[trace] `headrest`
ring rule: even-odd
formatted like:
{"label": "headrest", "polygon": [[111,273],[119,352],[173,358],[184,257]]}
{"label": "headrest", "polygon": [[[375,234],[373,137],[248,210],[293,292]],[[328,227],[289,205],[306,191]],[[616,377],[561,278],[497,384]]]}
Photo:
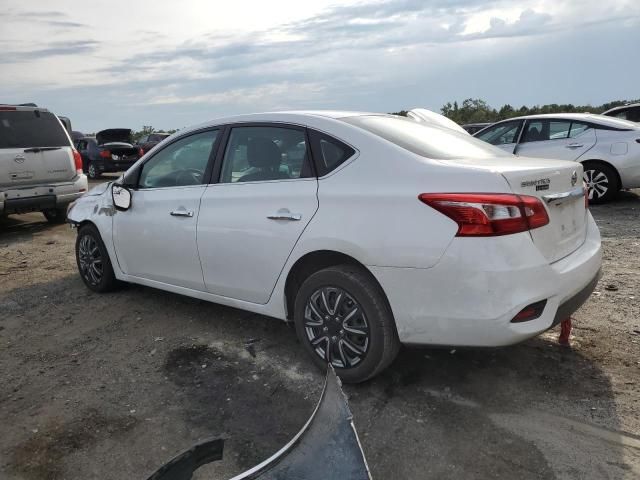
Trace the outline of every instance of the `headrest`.
{"label": "headrest", "polygon": [[271,140],[263,137],[256,137],[249,140],[247,150],[247,160],[250,166],[260,168],[278,168],[282,159],[280,148]]}

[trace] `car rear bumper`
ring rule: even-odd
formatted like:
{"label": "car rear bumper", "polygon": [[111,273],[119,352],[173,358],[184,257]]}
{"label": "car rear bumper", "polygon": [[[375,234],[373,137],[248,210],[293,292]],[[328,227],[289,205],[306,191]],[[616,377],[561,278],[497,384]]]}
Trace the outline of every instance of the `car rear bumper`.
{"label": "car rear bumper", "polygon": [[16,187],[8,187],[0,189],[0,214],[8,214],[25,213],[33,211],[40,211],[55,208],[63,208],[84,194],[88,188],[87,177],[83,174],[76,177],[74,181],[50,184],[35,185]]}
{"label": "car rear bumper", "polygon": [[[382,286],[389,300],[395,318],[400,340],[406,344],[473,346],[502,346],[520,342],[543,332],[570,315],[586,300],[595,287],[601,267],[601,245],[599,231],[590,214],[585,242],[575,251],[563,259],[551,264],[542,256],[526,233],[485,239],[456,238],[438,264],[428,269],[369,267]],[[510,322],[523,308],[542,300],[548,301],[540,317],[529,321],[516,323]]]}

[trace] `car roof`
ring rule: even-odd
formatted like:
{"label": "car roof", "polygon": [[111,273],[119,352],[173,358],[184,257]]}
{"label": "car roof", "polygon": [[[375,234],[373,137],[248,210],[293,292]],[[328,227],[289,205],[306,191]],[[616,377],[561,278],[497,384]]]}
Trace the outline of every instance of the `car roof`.
{"label": "car roof", "polygon": [[636,108],[640,107],[640,103],[631,103],[629,104],[622,105],[615,107],[614,107],[604,112],[605,116],[608,113],[620,110],[624,110],[630,108]]}
{"label": "car roof", "polygon": [[45,108],[34,106],[22,105],[4,104],[0,104],[0,108],[6,107],[10,107],[10,110],[21,111],[35,111],[35,110],[43,112],[49,112],[49,110]]}
{"label": "car roof", "polygon": [[304,125],[308,119],[315,118],[324,118],[332,120],[338,120],[345,118],[359,116],[394,116],[387,114],[367,112],[328,110],[310,110],[308,111],[279,111],[255,113],[244,114],[218,118],[180,130],[181,134],[204,128],[225,124],[247,122],[280,122]]}
{"label": "car roof", "polygon": [[588,122],[605,126],[610,127],[628,129],[639,129],[638,125],[633,122],[621,119],[606,116],[598,114],[584,113],[560,113],[556,114],[542,114],[522,116],[510,118],[502,121],[513,120],[520,120],[525,119],[529,120],[536,119],[562,119]]}

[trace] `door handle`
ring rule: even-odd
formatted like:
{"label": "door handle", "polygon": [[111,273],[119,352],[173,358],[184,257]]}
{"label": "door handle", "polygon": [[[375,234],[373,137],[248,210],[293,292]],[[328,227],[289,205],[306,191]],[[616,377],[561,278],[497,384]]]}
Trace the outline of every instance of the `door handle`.
{"label": "door handle", "polygon": [[188,211],[185,209],[180,209],[172,211],[170,213],[171,216],[184,217],[188,217],[190,218],[194,216],[194,212],[192,211]]}
{"label": "door handle", "polygon": [[275,213],[267,216],[268,219],[277,220],[300,221],[303,215],[296,213],[292,213],[287,209],[280,209]]}
{"label": "door handle", "polygon": [[583,147],[585,145],[577,143],[572,143],[567,145],[566,144],[566,148],[570,148],[570,149]]}

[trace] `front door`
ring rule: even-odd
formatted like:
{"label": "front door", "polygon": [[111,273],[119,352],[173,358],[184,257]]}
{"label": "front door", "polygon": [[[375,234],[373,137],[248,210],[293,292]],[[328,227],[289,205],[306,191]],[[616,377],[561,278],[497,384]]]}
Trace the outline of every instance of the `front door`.
{"label": "front door", "polygon": [[208,186],[202,198],[197,239],[206,288],[210,293],[260,304],[267,303],[279,276],[295,244],[318,207],[316,178],[312,170],[305,129],[297,127],[267,125],[257,126],[236,126],[231,128],[225,151],[218,182]]}
{"label": "front door", "polygon": [[498,123],[485,129],[481,132],[475,135],[478,138],[504,150],[510,153],[514,153],[522,125],[523,121],[521,120],[513,120]]}
{"label": "front door", "polygon": [[196,241],[196,230],[202,196],[206,189],[205,173],[215,148],[218,131],[214,130],[193,134],[171,143],[151,157],[142,167],[137,187],[132,192],[131,207],[126,211],[117,211],[114,216],[113,237],[118,263],[124,273],[137,277],[192,289],[204,291],[204,283]]}

